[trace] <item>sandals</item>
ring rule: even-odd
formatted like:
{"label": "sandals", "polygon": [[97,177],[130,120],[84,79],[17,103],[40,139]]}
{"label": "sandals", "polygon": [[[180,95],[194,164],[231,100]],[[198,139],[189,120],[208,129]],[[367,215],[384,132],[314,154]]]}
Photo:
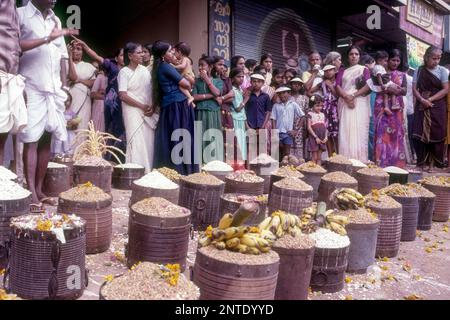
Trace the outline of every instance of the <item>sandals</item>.
{"label": "sandals", "polygon": [[38,203],[40,204],[31,204],[30,207],[30,213],[33,214],[40,214],[45,213],[45,210],[42,203]]}
{"label": "sandals", "polygon": [[47,204],[47,205],[55,207],[58,206],[58,202],[54,199],[49,197],[45,197],[47,198],[44,198],[40,200],[42,204]]}

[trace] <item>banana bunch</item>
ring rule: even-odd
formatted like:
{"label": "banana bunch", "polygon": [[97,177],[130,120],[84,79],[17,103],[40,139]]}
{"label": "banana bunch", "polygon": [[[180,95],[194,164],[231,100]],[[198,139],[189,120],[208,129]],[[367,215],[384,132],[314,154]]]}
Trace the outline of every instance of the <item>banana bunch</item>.
{"label": "banana bunch", "polygon": [[[259,228],[262,232],[267,231],[273,234],[276,240],[288,234],[294,237],[301,235],[301,228],[302,224],[299,217],[282,211],[277,211],[260,223]],[[267,236],[268,234],[267,232],[263,235]]]}
{"label": "banana bunch", "polygon": [[326,212],[326,216],[325,227],[326,228],[342,236],[346,236],[347,234],[345,227],[349,222],[349,218],[345,216],[339,215],[334,214],[334,210],[330,210]]}
{"label": "banana bunch", "polygon": [[332,193],[330,199],[335,205],[335,206],[341,210],[356,210],[364,206],[365,202],[365,198],[361,194],[354,190],[349,188],[342,188],[344,189],[339,189]]}

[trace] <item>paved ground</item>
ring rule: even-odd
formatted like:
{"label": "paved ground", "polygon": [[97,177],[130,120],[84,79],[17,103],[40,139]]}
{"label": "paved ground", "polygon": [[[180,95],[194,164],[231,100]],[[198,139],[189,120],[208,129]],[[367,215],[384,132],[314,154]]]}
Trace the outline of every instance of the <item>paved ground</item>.
{"label": "paved ground", "polygon": [[[346,287],[342,292],[334,294],[311,293],[310,300],[343,300],[347,299],[362,300],[372,300],[385,299],[389,300],[416,299],[450,299],[450,242],[449,223],[434,223],[431,231],[419,232],[415,242],[401,243],[400,252],[398,258],[379,260],[366,275],[347,275],[346,282]],[[114,190],[113,229],[113,241],[109,251],[102,254],[87,257],[87,266],[90,271],[90,278],[89,285],[81,300],[98,300],[99,288],[107,275],[118,275],[124,273],[127,269],[124,263],[124,245],[127,241],[128,207],[128,199],[132,193]],[[192,266],[195,261],[196,243],[195,239],[190,242],[188,265]]]}

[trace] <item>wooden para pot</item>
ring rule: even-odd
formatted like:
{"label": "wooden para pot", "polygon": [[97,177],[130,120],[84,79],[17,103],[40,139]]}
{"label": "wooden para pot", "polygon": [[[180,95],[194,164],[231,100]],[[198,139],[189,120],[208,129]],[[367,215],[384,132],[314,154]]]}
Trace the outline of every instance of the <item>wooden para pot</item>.
{"label": "wooden para pot", "polygon": [[97,167],[93,166],[82,166],[74,165],[74,179],[76,185],[84,184],[90,182],[95,186],[101,189],[105,192],[111,194],[112,177],[113,167],[111,166],[101,166]]}
{"label": "wooden para pot", "polygon": [[180,207],[180,211],[179,216],[163,217],[139,214],[132,206],[129,218],[129,239],[127,249],[127,263],[129,268],[139,262],[151,262],[159,264],[179,264],[182,272],[185,272],[191,226],[191,211]]}
{"label": "wooden para pot", "polygon": [[271,174],[272,172],[276,171],[279,167],[279,163],[277,162],[274,162],[266,164],[254,163],[250,163],[249,165],[249,169],[254,172],[259,176],[264,179],[264,189],[262,194],[270,194]]}
{"label": "wooden para pot", "polygon": [[4,269],[7,264],[7,255],[6,244],[9,240],[11,232],[10,223],[11,219],[17,217],[25,215],[29,213],[30,209],[29,207],[32,200],[31,195],[28,197],[23,199],[13,200],[1,200],[0,203],[0,269]]}
{"label": "wooden para pot", "polygon": [[43,187],[43,191],[47,196],[52,197],[58,197],[60,193],[64,192],[71,189],[72,184],[70,168],[66,166],[67,167],[61,168],[47,168],[46,176],[45,177]]}
{"label": "wooden para pot", "polygon": [[351,223],[346,226],[347,233],[351,243],[349,251],[348,264],[347,271],[352,273],[363,274],[367,272],[368,267],[372,265],[375,261],[376,249],[377,245],[379,222],[371,224],[361,224]]}
{"label": "wooden para pot", "polygon": [[[74,300],[80,298],[88,284],[87,272],[85,268],[86,230],[84,225],[83,227],[64,231],[66,243],[62,244],[53,233],[18,229],[14,227],[12,231],[9,265],[6,271],[4,281],[7,291],[17,295],[23,299],[38,300],[50,299],[55,300]],[[74,275],[78,275],[82,278],[76,282],[72,279]]]}
{"label": "wooden para pot", "polygon": [[434,213],[433,217],[433,221],[438,222],[448,222],[450,215],[450,187],[446,186],[441,186],[433,185],[425,183],[423,186],[430,191],[436,195]]}
{"label": "wooden para pot", "polygon": [[356,174],[356,178],[358,182],[358,190],[362,195],[366,195],[370,193],[374,189],[379,190],[384,188],[388,186],[389,184],[389,175],[385,176],[368,175],[359,171]]}
{"label": "wooden para pot", "polygon": [[269,202],[269,214],[281,210],[293,214],[297,215],[301,215],[304,209],[311,207],[313,202],[313,191],[312,187],[301,191],[300,190],[296,190],[284,188],[280,185],[280,182],[278,182],[273,185],[272,192]]}
{"label": "wooden para pot", "polygon": [[72,158],[68,157],[63,158],[61,157],[55,157],[57,158],[53,159],[53,162],[60,164],[66,165],[69,169],[69,178],[71,186],[75,185],[74,184],[74,161]]}
{"label": "wooden para pot", "polygon": [[[228,262],[218,259],[216,254],[211,254],[211,250],[217,250],[212,247],[198,249],[195,264],[193,270],[193,281],[200,289],[200,300],[274,300],[277,283],[280,259],[277,253],[273,252],[267,254],[270,258],[264,263],[257,262],[243,265],[235,262]],[[259,259],[252,256],[248,258]]]}
{"label": "wooden para pot", "polygon": [[318,201],[321,202],[326,202],[327,206],[331,208],[335,205],[330,201],[330,197],[333,192],[338,189],[345,188],[350,188],[356,190],[358,190],[358,183],[356,179],[352,178],[355,182],[350,182],[332,181],[322,178],[319,188],[319,194]]}
{"label": "wooden para pot", "polygon": [[[227,177],[225,179],[226,186],[225,187],[225,193],[238,193],[242,194],[258,196],[263,194],[267,194],[268,193],[264,193],[266,184],[266,180],[259,182],[243,182],[232,180]],[[269,177],[269,184],[267,184],[267,189],[270,185],[270,175]]]}
{"label": "wooden para pot", "polygon": [[132,190],[133,182],[142,178],[145,174],[145,168],[126,168],[114,167],[112,177],[112,184],[115,189],[122,190]]}
{"label": "wooden para pot", "polygon": [[211,175],[212,175],[222,181],[225,181],[225,177],[234,171],[214,171],[202,170],[205,172]]}
{"label": "wooden para pot", "polygon": [[[225,194],[221,196],[220,205],[220,211],[221,217],[228,213],[235,213],[240,207],[242,203],[240,202],[236,202],[226,199]],[[245,225],[252,226],[260,224],[266,217],[267,209],[267,203],[256,201],[259,205],[259,209],[258,214],[254,217],[246,221]],[[237,197],[240,194],[236,194]]]}
{"label": "wooden para pot", "polygon": [[210,224],[214,227],[218,225],[220,217],[220,198],[224,192],[225,184],[223,183],[216,185],[210,185],[196,184],[180,178],[180,188],[179,205],[190,210],[192,213],[192,219],[195,230],[205,230]]}
{"label": "wooden para pot", "polygon": [[349,164],[336,163],[334,162],[328,161],[326,166],[327,170],[329,173],[334,172],[342,172],[346,173],[351,176],[353,173],[353,166],[351,163]]}
{"label": "wooden para pot", "polygon": [[155,197],[159,197],[168,200],[174,204],[178,204],[179,200],[180,188],[178,187],[174,189],[155,189],[157,188],[146,187],[136,184],[136,182],[132,182],[132,194],[130,200],[129,206],[132,206],[138,202],[148,198]]}
{"label": "wooden para pot", "polygon": [[313,201],[317,201],[319,197],[319,188],[321,181],[322,177],[327,173],[326,171],[322,173],[323,172],[314,172],[304,171],[300,170],[300,171],[304,176],[304,177],[303,181],[309,185],[313,187]]}
{"label": "wooden para pot", "polygon": [[112,196],[109,199],[101,201],[89,202],[78,202],[65,199],[59,198],[58,213],[63,214],[74,214],[82,218],[86,221],[86,254],[96,254],[104,252],[108,250],[110,246],[112,238]]}
{"label": "wooden para pot", "polygon": [[414,241],[416,238],[416,232],[418,224],[419,210],[419,197],[411,197],[393,196],[391,197],[402,205],[402,226],[401,241],[407,242],[410,241]]}

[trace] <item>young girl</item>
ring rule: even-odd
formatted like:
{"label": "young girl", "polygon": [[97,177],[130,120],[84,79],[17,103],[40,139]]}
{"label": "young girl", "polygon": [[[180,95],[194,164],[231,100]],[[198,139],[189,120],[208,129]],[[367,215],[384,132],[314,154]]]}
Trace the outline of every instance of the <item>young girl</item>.
{"label": "young girl", "polygon": [[196,80],[193,91],[193,95],[197,106],[195,114],[196,121],[202,121],[202,136],[198,138],[200,139],[203,152],[208,146],[209,154],[202,154],[203,164],[215,160],[223,161],[223,139],[216,139],[214,132],[208,131],[210,129],[215,129],[222,133],[220,106],[215,98],[220,97],[223,90],[223,81],[220,79],[212,77],[211,72],[214,66],[214,58],[204,55],[199,59],[199,73],[200,77]]}
{"label": "young girl", "polygon": [[334,153],[338,154],[338,142],[339,126],[338,103],[338,97],[335,89],[336,81],[336,75],[337,71],[335,65],[328,65],[324,67],[324,80],[321,85],[321,90],[324,100],[324,107],[323,112],[324,112],[327,124],[328,136],[327,150],[330,157]]}
{"label": "young girl", "polygon": [[321,165],[321,160],[322,152],[326,151],[326,144],[328,140],[328,134],[326,126],[326,122],[324,113],[322,111],[324,104],[323,98],[318,95],[313,95],[310,99],[310,108],[313,110],[308,113],[308,131],[310,135],[308,139],[308,146],[309,150],[312,154],[312,159],[316,164]]}
{"label": "young girl", "polygon": [[[195,84],[195,75],[193,71],[191,60],[189,57],[191,52],[191,48],[188,44],[184,42],[179,42],[174,48],[174,55],[179,62],[173,65],[179,71],[181,75],[193,85]],[[192,104],[194,102],[194,98],[189,90],[180,87],[180,89],[184,95],[188,98],[188,104]]]}
{"label": "young girl", "polygon": [[[294,121],[294,129],[297,133],[294,139],[294,143],[291,149],[291,155],[295,156],[298,159],[309,159],[305,150],[305,141],[304,137],[306,136],[306,121],[305,117],[296,117]],[[309,98],[305,93],[303,81],[299,78],[293,78],[290,83],[292,91],[292,99],[298,104],[305,115],[309,112]]]}
{"label": "young girl", "polygon": [[247,151],[246,136],[247,124],[246,126],[247,119],[245,110],[245,106],[249,99],[248,95],[244,101],[243,91],[241,88],[245,76],[244,71],[238,68],[236,68],[231,70],[230,75],[233,87],[232,89],[234,94],[233,102],[233,106],[231,112],[233,120],[235,134],[237,139],[237,143],[240,150],[241,160],[246,161],[247,159]]}

